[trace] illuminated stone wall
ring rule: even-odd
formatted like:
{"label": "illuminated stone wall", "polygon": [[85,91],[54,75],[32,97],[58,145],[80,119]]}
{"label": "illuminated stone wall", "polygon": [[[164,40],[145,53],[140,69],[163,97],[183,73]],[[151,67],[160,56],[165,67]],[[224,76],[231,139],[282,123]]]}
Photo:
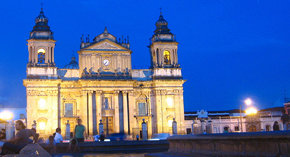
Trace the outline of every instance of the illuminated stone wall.
{"label": "illuminated stone wall", "polygon": [[[129,133],[134,136],[140,132],[142,120],[145,119],[148,125],[148,131],[149,137],[155,133],[172,133],[172,121],[174,117],[177,122],[179,134],[184,134],[184,123],[183,86],[184,80],[160,80],[150,81],[120,80],[116,81],[94,80],[63,81],[61,80],[36,80],[28,79],[23,81],[27,89],[27,111],[28,129],[32,124],[35,119],[37,123],[37,130],[41,135],[46,137],[53,134],[56,128],[60,125],[63,136],[65,132],[65,125],[68,119],[71,125],[71,131],[73,132],[77,118],[81,118],[84,124],[88,130],[90,135],[98,133],[99,125],[99,121],[105,117],[113,117],[112,127],[109,133],[117,133],[121,131],[120,128],[124,128],[124,133]],[[138,106],[138,102],[146,102],[148,111],[145,115],[139,115]],[[65,115],[65,103],[73,103],[73,115],[69,116]],[[105,97],[110,98],[110,108],[105,109],[104,102]],[[119,93],[122,93],[123,113],[120,113],[120,104]],[[120,114],[123,114],[123,127],[120,127]]]}

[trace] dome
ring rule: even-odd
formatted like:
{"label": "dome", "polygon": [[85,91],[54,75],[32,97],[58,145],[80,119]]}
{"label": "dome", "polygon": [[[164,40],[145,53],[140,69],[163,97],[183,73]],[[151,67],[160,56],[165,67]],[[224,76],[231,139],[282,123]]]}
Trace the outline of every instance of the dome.
{"label": "dome", "polygon": [[155,24],[157,26],[164,25],[168,25],[168,23],[164,18],[162,14],[161,12],[158,20]]}
{"label": "dome", "polygon": [[79,67],[78,62],[77,62],[75,57],[72,57],[70,63],[65,66],[64,65],[64,69],[79,69]]}
{"label": "dome", "polygon": [[116,42],[116,37],[109,33],[108,32],[107,27],[105,27],[104,32],[96,37],[94,38],[94,42],[98,42],[103,40],[106,39],[110,40],[114,42]]}
{"label": "dome", "polygon": [[45,16],[42,7],[40,13],[36,18],[35,21],[35,27],[34,25],[33,29],[30,34],[30,39],[53,39],[53,34],[48,25],[48,20],[46,16]]}
{"label": "dome", "polygon": [[159,18],[155,24],[156,26],[156,28],[154,32],[156,34],[171,34],[170,29],[168,29],[168,23],[164,18],[162,14],[161,12]]}

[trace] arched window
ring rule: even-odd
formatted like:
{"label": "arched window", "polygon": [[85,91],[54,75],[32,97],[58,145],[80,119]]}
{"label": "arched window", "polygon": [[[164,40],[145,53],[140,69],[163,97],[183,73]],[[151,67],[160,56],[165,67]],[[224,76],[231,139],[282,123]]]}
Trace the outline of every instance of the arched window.
{"label": "arched window", "polygon": [[45,62],[45,50],[41,48],[41,50],[40,48],[37,52],[38,54],[38,63],[42,64],[43,63]]}
{"label": "arched window", "polygon": [[170,52],[167,50],[166,49],[163,53],[164,59],[164,64],[168,64],[166,65],[170,64]]}
{"label": "arched window", "polygon": [[265,130],[267,131],[271,131],[271,126],[270,125],[266,125]]}
{"label": "arched window", "polygon": [[229,126],[225,126],[224,129],[225,130],[222,132],[227,133],[229,132]]}

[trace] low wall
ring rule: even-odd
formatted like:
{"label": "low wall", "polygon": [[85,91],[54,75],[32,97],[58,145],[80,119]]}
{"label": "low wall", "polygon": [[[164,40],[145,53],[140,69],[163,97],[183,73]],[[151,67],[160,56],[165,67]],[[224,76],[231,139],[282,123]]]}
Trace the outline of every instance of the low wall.
{"label": "low wall", "polygon": [[273,156],[290,156],[290,131],[277,131],[273,132],[265,132],[243,133],[229,133],[219,134],[181,135],[173,136],[168,138],[169,144],[169,148],[168,152],[164,153],[148,154],[146,156],[196,156],[206,157],[213,156]]}
{"label": "low wall", "polygon": [[[166,140],[162,140],[160,141],[121,141],[101,142],[88,142],[80,143],[79,142],[77,151],[74,153],[125,153],[123,152],[130,153],[139,153],[160,152],[164,152],[168,151],[169,145],[169,144]],[[68,150],[69,144],[67,143],[58,143],[60,144],[56,144],[56,153],[72,153],[72,152],[69,148]],[[42,144],[42,145],[45,149],[47,146],[46,144]]]}

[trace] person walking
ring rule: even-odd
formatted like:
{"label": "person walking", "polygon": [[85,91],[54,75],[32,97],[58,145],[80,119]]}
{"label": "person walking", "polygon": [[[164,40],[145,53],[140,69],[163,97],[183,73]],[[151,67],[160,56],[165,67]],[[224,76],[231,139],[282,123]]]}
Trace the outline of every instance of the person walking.
{"label": "person walking", "polygon": [[79,142],[84,142],[84,137],[87,137],[85,130],[85,126],[83,125],[82,124],[82,120],[80,119],[78,119],[77,122],[78,123],[75,127],[75,132],[74,130],[75,137],[79,144]]}

